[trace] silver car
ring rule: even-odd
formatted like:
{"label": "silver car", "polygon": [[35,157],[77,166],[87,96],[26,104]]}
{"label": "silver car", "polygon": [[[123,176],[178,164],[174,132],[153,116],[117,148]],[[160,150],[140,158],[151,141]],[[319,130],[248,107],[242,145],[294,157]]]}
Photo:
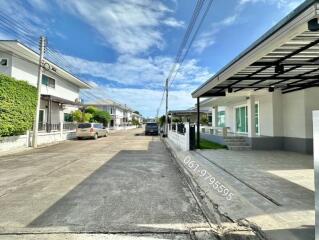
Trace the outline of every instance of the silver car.
{"label": "silver car", "polygon": [[108,131],[104,126],[103,128],[103,124],[97,123],[80,123],[77,128],[76,131],[76,135],[78,139],[87,138],[92,138],[96,140],[99,137],[105,137],[108,135]]}

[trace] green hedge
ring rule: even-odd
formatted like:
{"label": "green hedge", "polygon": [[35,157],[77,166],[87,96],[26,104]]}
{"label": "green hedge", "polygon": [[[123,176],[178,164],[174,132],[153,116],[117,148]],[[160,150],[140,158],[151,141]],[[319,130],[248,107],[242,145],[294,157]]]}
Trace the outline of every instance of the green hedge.
{"label": "green hedge", "polygon": [[20,81],[6,75],[0,73],[0,136],[8,136],[25,134],[26,130],[31,129],[33,123],[37,101],[37,89],[29,84],[25,81]]}

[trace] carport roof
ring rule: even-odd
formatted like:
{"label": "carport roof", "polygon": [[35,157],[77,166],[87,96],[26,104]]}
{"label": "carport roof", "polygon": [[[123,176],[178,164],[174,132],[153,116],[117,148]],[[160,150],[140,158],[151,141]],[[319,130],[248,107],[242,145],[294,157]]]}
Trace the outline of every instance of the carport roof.
{"label": "carport roof", "polygon": [[275,88],[280,88],[284,94],[286,93],[316,86],[319,86],[319,68],[319,26],[318,22],[319,12],[319,0],[307,0],[254,43],[236,58],[192,93],[192,97],[202,97],[225,96],[227,92],[236,92],[244,89],[249,90],[269,89],[270,92]]}

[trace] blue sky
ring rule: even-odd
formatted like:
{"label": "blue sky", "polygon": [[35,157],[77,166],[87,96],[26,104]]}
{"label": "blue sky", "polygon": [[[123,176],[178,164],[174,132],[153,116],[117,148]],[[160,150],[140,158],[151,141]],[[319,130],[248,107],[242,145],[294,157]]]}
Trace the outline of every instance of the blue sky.
{"label": "blue sky", "polygon": [[[155,116],[162,94],[163,85],[191,16],[196,2],[195,0],[45,0],[0,0],[0,11],[8,16],[14,17],[15,21],[11,31],[0,27],[0,39],[19,39],[34,48],[40,34],[47,35],[49,48],[60,52],[57,61],[70,71],[91,84],[95,88],[81,93],[84,100],[88,102],[103,98],[111,98],[128,105],[139,111],[145,116]],[[191,92],[220,69],[304,0],[215,0],[201,29],[185,61],[170,90],[170,109],[180,109],[192,107],[195,101],[191,97]],[[162,105],[161,112],[165,111]]]}

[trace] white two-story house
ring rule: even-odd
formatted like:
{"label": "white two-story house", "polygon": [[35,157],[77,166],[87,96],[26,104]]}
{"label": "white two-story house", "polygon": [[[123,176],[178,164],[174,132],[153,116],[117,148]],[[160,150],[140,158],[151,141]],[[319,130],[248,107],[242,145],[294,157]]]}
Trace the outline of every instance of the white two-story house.
{"label": "white two-story house", "polygon": [[[122,104],[110,99],[104,99],[106,100],[101,100],[94,102],[85,104],[87,105],[85,106],[94,106],[104,111],[105,111],[109,112],[112,117],[112,119],[109,125],[109,127],[113,128],[117,128],[121,127],[130,126],[132,125],[132,122],[133,116],[137,117],[133,110],[126,105]],[[140,120],[141,117],[138,115]]]}
{"label": "white two-story house", "polygon": [[[80,99],[80,89],[87,89],[92,87],[86,83],[50,61],[45,59],[45,61],[50,70],[43,70],[41,93],[41,98],[39,118],[39,130],[46,130],[48,131],[55,130],[60,123],[68,120],[68,115],[73,111],[79,107]],[[17,79],[18,80],[24,80],[33,86],[37,86],[39,54],[18,41],[14,40],[0,40],[0,72]]]}

